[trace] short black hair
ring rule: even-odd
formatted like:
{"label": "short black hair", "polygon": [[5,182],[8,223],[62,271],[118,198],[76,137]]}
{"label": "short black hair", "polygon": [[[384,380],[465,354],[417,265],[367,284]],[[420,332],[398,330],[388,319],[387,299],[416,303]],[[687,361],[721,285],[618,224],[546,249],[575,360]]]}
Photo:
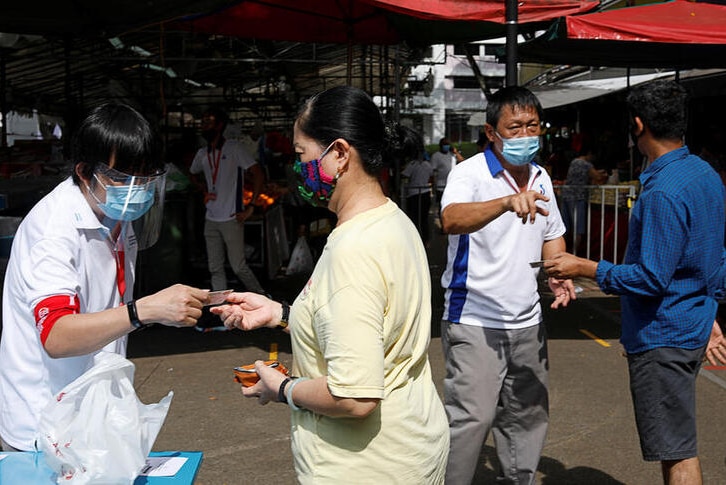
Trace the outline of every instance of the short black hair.
{"label": "short black hair", "polygon": [[670,140],[682,140],[686,133],[688,116],[687,112],[688,94],[685,88],[675,81],[669,80],[659,80],[632,87],[626,98],[626,102],[631,121],[636,117],[640,118],[655,139]]}
{"label": "short black hair", "polygon": [[[106,103],[94,108],[82,122],[73,136],[71,148],[74,165],[83,164],[81,171],[85,177],[90,179],[99,163],[105,163],[124,173],[142,175],[151,175],[163,169],[164,164],[159,155],[157,138],[149,122],[137,111],[128,105],[116,103]],[[75,183],[80,185],[80,179],[74,169],[72,177]]]}
{"label": "short black hair", "polygon": [[493,127],[496,127],[501,116],[502,111],[505,107],[534,108],[542,121],[543,117],[543,109],[537,97],[529,89],[519,86],[509,86],[500,89],[492,95],[487,104],[486,111],[486,122]]}

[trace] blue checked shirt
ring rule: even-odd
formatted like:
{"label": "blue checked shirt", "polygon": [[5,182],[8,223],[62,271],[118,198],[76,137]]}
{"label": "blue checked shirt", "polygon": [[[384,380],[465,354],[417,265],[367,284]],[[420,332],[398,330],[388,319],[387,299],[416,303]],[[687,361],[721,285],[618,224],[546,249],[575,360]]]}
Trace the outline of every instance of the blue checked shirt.
{"label": "blue checked shirt", "polygon": [[726,264],[724,260],[725,192],[720,178],[708,164],[682,147],[659,157],[640,176],[642,191],[634,206],[629,226],[628,247],[623,264],[615,265],[606,261],[599,261],[596,276],[597,282],[605,293],[621,295],[622,325],[621,342],[628,353],[637,353],[658,347],[699,348],[707,343],[716,313],[719,298],[723,290]]}

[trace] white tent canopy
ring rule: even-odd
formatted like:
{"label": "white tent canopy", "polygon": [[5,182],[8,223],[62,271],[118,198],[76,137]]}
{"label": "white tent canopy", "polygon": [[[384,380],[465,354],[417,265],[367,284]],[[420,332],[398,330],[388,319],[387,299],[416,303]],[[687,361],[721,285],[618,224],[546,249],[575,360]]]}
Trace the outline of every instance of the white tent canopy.
{"label": "white tent canopy", "polygon": [[[592,79],[555,83],[543,86],[539,86],[530,88],[540,101],[544,110],[579,102],[620,91],[624,89],[656,79],[663,78],[673,78],[677,74],[673,71],[663,71],[645,74],[626,76],[617,76],[599,79]],[[724,73],[726,70],[718,69],[694,69],[679,73],[679,78],[683,80]],[[482,110],[471,115],[467,123],[470,126],[483,126],[486,121],[486,113]]]}

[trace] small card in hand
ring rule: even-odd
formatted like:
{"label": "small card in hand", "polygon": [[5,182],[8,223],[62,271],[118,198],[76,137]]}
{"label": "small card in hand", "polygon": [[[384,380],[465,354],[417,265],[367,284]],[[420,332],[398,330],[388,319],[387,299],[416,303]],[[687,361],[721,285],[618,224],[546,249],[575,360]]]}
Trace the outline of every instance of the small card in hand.
{"label": "small card in hand", "polygon": [[207,300],[204,306],[212,306],[222,304],[226,302],[227,296],[234,290],[230,289],[225,290],[215,291],[208,292]]}
{"label": "small card in hand", "polygon": [[539,268],[544,266],[545,260],[540,260],[538,261],[530,262],[529,265],[533,268]]}

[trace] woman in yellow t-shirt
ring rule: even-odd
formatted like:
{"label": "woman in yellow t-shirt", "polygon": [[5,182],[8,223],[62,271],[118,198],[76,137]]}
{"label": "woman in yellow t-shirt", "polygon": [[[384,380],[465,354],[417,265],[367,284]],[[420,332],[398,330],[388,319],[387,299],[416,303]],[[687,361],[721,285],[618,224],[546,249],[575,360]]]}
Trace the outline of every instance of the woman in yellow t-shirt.
{"label": "woman in yellow t-shirt", "polygon": [[243,395],[258,398],[260,403],[285,402],[291,407],[292,450],[299,483],[373,483],[434,484],[443,483],[450,438],[445,411],[433,383],[428,356],[431,320],[431,294],[429,269],[423,244],[412,221],[383,193],[377,177],[390,154],[402,151],[399,129],[386,130],[380,111],[363,91],[350,87],[336,87],[318,94],[306,103],[293,126],[301,195],[316,205],[327,206],[337,217],[337,223],[307,284],[290,308],[254,293],[234,293],[227,297],[228,304],[213,308],[227,326],[249,330],[262,327],[283,327],[291,336],[293,360],[291,379],[257,361],[256,368],[261,380],[252,387],[243,388]]}

